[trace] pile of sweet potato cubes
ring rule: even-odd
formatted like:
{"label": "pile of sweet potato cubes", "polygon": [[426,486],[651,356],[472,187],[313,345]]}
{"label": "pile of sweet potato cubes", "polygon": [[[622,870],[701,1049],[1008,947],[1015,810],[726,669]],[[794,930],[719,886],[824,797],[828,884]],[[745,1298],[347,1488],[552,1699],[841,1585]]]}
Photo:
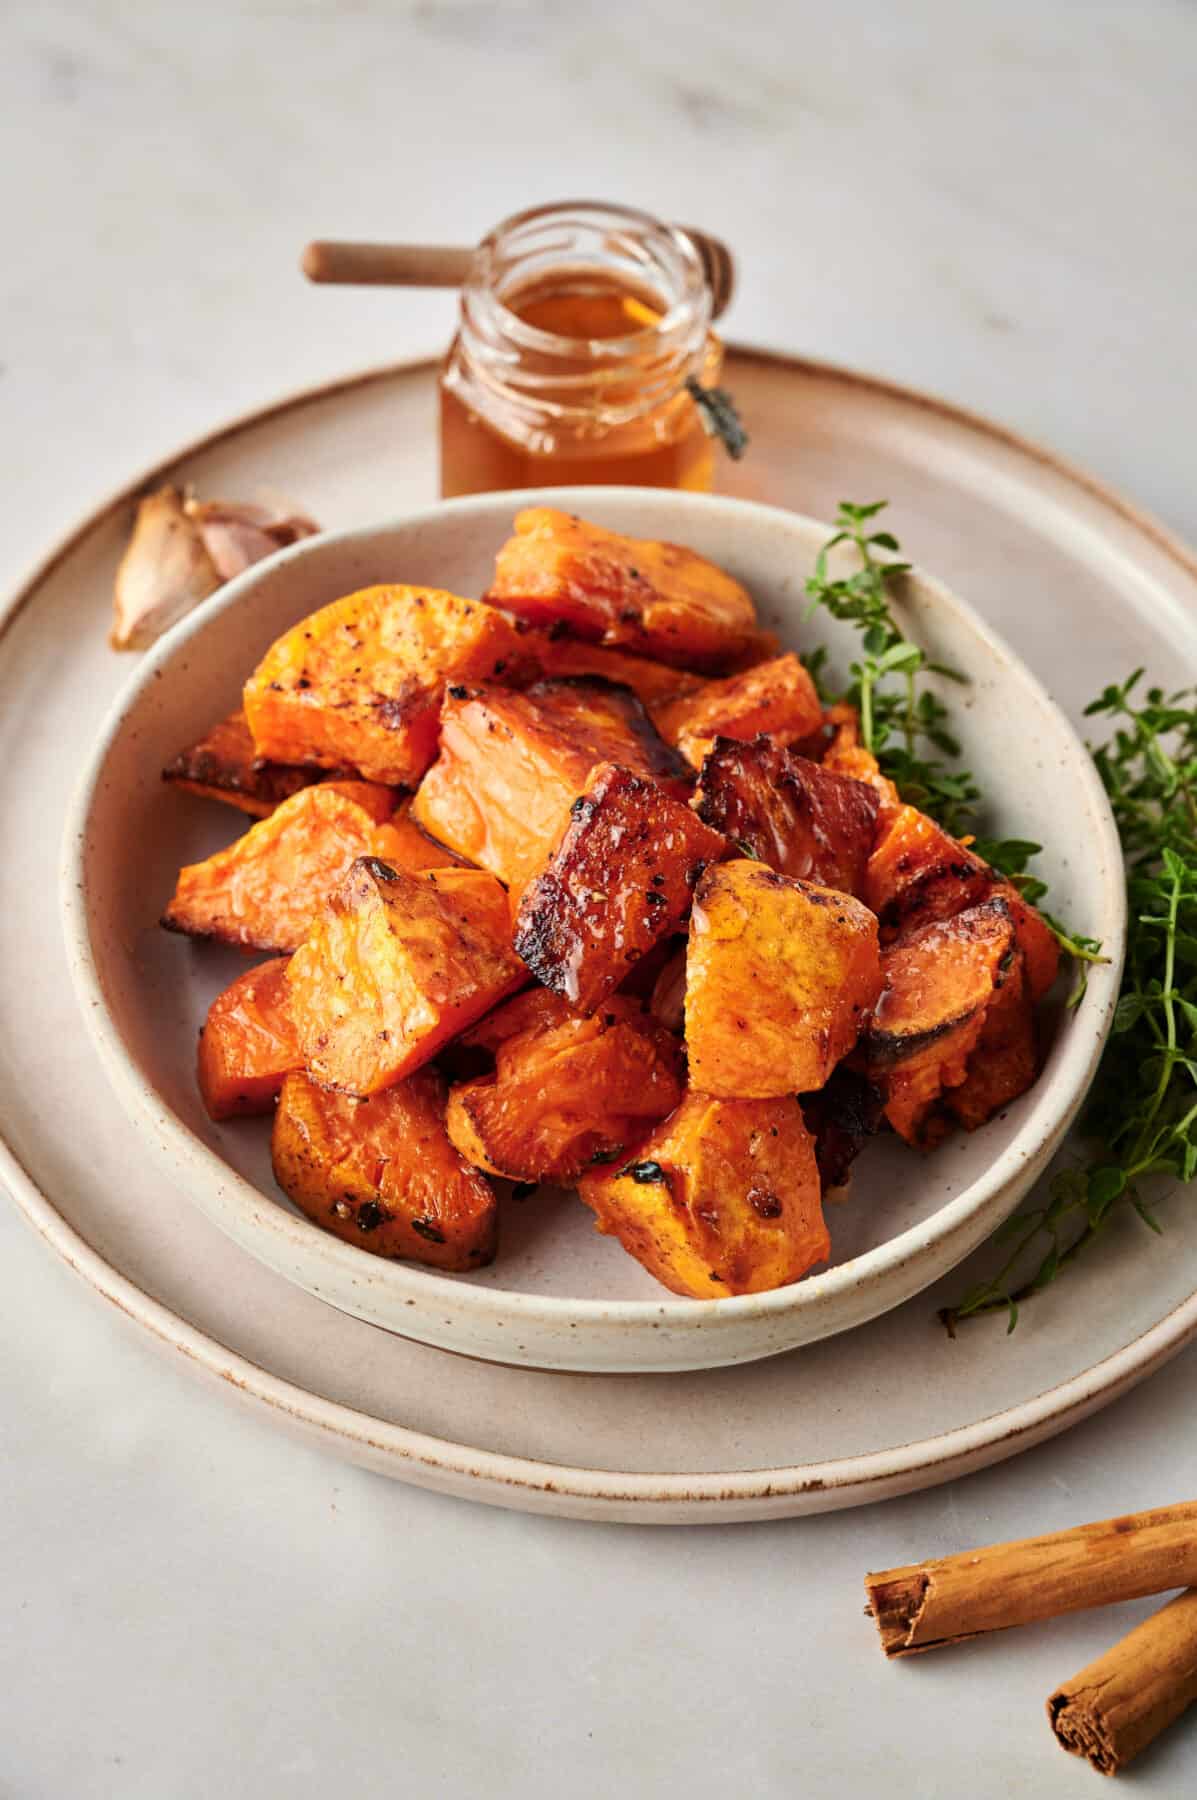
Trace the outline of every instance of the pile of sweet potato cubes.
{"label": "pile of sweet potato cubes", "polygon": [[720,568],[679,546],[625,538],[558,511],[519,514],[484,601],[404,586],[374,586],[323,607],[276,642],[246,683],[243,707],[166,770],[167,779],[259,817],[228,849],[183,870],[162,922],[176,931],[270,953],[214,1001],[200,1039],[199,1086],[213,1119],[273,1112],[273,1162],[281,1188],[315,1222],[365,1250],[460,1271],[492,1260],[508,1182],[575,1186],[599,1224],[671,1290],[708,1299],[792,1283],[829,1253],[822,1203],[871,1132],[887,1127],[926,1150],[957,1124],[974,1129],[1033,1081],[1037,1066],[1034,1004],[1056,976],[1056,941],[1039,916],[982,860],[901,799],[860,741],[851,708],[823,708],[804,665],[759,629],[750,594]]}

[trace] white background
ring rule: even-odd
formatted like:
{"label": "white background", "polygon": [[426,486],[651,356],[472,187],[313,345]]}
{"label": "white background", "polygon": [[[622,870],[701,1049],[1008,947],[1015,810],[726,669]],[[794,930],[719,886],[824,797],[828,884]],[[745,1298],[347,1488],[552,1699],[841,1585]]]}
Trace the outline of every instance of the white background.
{"label": "white background", "polygon": [[[732,334],[920,383],[1054,444],[1197,539],[1194,430],[1197,270],[1197,8],[1181,3],[767,3],[570,5],[457,3],[61,4],[0,5],[0,415],[0,574],[10,583],[92,500],[187,437],[294,386],[442,343],[451,315],[443,297],[321,293],[295,275],[297,250],[312,234],[472,239],[513,208],[573,194],[620,198],[721,231],[740,252],[743,285]],[[884,1665],[861,1609],[863,1570],[1197,1492],[1197,1352],[1068,1437],[983,1476],[889,1506],[774,1526],[656,1530],[576,1525],[484,1510],[394,1486],[295,1445],[155,1353],[65,1273],[7,1208],[0,1215],[0,1795],[18,1800],[303,1795],[591,1796],[1048,1795],[1094,1792],[1095,1776],[1054,1749],[1041,1713],[1044,1696],[1148,1608],[1074,1619],[900,1667]],[[1140,1792],[1190,1794],[1197,1779],[1197,1719],[1141,1764]]]}

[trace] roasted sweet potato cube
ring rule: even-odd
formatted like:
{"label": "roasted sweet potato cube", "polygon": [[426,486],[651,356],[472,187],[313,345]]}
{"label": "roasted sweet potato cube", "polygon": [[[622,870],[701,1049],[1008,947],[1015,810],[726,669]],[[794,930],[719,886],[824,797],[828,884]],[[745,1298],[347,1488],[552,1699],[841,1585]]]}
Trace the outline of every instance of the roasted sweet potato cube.
{"label": "roasted sweet potato cube", "polygon": [[791,1283],[830,1253],[813,1143],[796,1099],[721,1100],[691,1090],[676,1111],[641,1144],[631,1165],[588,1173],[579,1183],[580,1196],[595,1211],[598,1230],[618,1237],[624,1248],[671,1291],[699,1299],[766,1291]]}
{"label": "roasted sweet potato cube", "polygon": [[779,746],[764,735],[747,744],[719,737],[702,765],[696,797],[698,815],[746,851],[783,874],[860,896],[874,833],[879,798],[871,787],[828,770]]}
{"label": "roasted sweet potato cube", "polygon": [[279,803],[297,791],[321,779],[321,771],[260,761],[243,712],[239,710],[216,724],[198,742],[181,752],[163,771],[163,779],[178,788],[234,806],[253,817],[264,818],[271,814]]}
{"label": "roasted sweet potato cube", "polygon": [[270,648],[245,686],[244,707],[258,755],[281,762],[353,769],[370,779],[396,786],[414,786],[435,756],[440,702],[447,682],[487,680],[516,670],[524,654],[516,624],[494,608],[440,590],[387,585],[368,588],[336,601],[303,620]]}
{"label": "roasted sweet potato cube", "polygon": [[969,1132],[978,1128],[1033,1085],[1039,1064],[1033,1002],[1025,955],[1020,951],[1004,975],[987,1007],[983,1029],[968,1062],[963,1083],[945,1090],[944,1101],[954,1116]]}
{"label": "roasted sweet potato cube", "polygon": [[282,956],[245,971],[213,1001],[200,1035],[197,1058],[198,1085],[206,1108],[213,1120],[272,1112],[286,1073],[299,1067],[301,1060],[291,1020],[285,974],[288,960]]}
{"label": "roasted sweet potato cube", "polygon": [[826,887],[785,878],[758,861],[736,860],[708,867],[695,890],[687,955],[686,1037],[692,1086],[720,1098],[765,1098],[811,1091],[823,1086],[836,1064],[852,1049],[881,989],[877,921],[856,899]]}
{"label": "roasted sweet potato cube", "polygon": [[543,868],[567,819],[572,801],[583,791],[591,769],[600,762],[618,762],[643,775],[656,776],[672,791],[685,791],[686,765],[658,737],[640,702],[629,690],[589,679],[537,683],[521,694],[493,688],[449,692],[443,711],[440,752],[415,796],[411,816],[433,836],[506,882],[516,900],[531,876]]}
{"label": "roasted sweet potato cube", "polygon": [[882,952],[884,986],[861,1046],[867,1076],[886,1087],[886,1116],[895,1131],[915,1147],[931,1148],[942,1139],[950,1122],[940,1103],[945,1090],[957,1087],[966,1079],[969,1063],[985,1028],[988,1010],[1002,982],[1016,968],[1019,958],[1013,922],[1005,901],[995,897],[944,920],[934,921],[915,930]]}
{"label": "roasted sweet potato cube", "polygon": [[320,1082],[361,1096],[375,1093],[410,1075],[457,1033],[477,1019],[527,978],[511,947],[509,907],[502,886],[484,871],[455,868],[408,874],[369,856],[353,863],[287,971],[292,1013],[305,1068]]}
{"label": "roasted sweet potato cube", "polygon": [[1059,953],[1057,941],[1044,920],[1010,883],[997,875],[984,861],[915,807],[905,805],[893,811],[869,860],[863,896],[880,918],[885,936],[904,935],[926,923],[950,917],[992,895],[1006,900],[1027,965],[1027,973],[1033,1000],[1037,1000],[1051,987],[1058,971]]}
{"label": "roasted sweet potato cube", "polygon": [[814,732],[822,721],[822,709],[812,679],[795,654],[788,653],[725,679],[707,682],[701,688],[653,708],[653,719],[665,740],[676,745],[691,764],[699,768],[717,737],[748,740],[763,732],[780,744],[789,744]]}
{"label": "roasted sweet potato cube", "polygon": [[885,927],[907,930],[953,914],[982,901],[991,890],[995,879],[988,865],[915,807],[906,804],[898,809],[880,836],[867,867],[864,897]]}
{"label": "roasted sweet potato cube", "polygon": [[395,795],[388,789],[368,783],[328,781],[300,790],[226,848],[198,864],[185,866],[161,922],[167,929],[253,949],[289,951],[302,943],[329,893],[356,857],[371,852],[376,826],[392,809]]}
{"label": "roasted sweet potato cube", "polygon": [[649,710],[703,687],[703,678],[696,674],[601,644],[590,643],[564,634],[558,630],[529,628],[523,640],[525,651],[536,659],[543,678],[597,677],[631,689]]}
{"label": "roasted sweet potato cube", "polygon": [[500,550],[488,599],[541,626],[560,621],[577,637],[621,647],[685,668],[717,670],[752,647],[757,626],[753,603],[741,584],[693,551],[673,544],[625,537],[561,511],[544,507],[524,510],[515,519],[515,534]]}
{"label": "roasted sweet potato cube", "polygon": [[561,1001],[562,1015],[556,1023],[538,1023],[498,1044],[494,1072],[452,1088],[446,1118],[450,1138],[463,1157],[476,1167],[521,1181],[571,1182],[590,1165],[621,1157],[682,1099],[677,1042],[634,1003],[617,997],[592,1016],[571,1016]]}
{"label": "roasted sweet potato cube", "polygon": [[467,1271],[493,1261],[497,1231],[496,1195],[484,1177],[464,1163],[450,1143],[444,1127],[445,1086],[433,1070],[423,1070],[367,1100],[324,1089],[302,1072],[286,1076],[275,1119],[272,1142],[274,1173],[281,1188],[313,1222],[359,1248],[389,1258],[410,1260],[444,1270]]}
{"label": "roasted sweet potato cube", "polygon": [[690,807],[664,793],[654,782],[611,763],[593,769],[584,792],[573,801],[566,828],[545,869],[526,886],[516,919],[515,949],[537,979],[585,1012],[592,1011],[627,976],[630,966],[673,931],[689,912],[694,884],[706,863],[720,859],[727,846],[720,834],[701,822]]}

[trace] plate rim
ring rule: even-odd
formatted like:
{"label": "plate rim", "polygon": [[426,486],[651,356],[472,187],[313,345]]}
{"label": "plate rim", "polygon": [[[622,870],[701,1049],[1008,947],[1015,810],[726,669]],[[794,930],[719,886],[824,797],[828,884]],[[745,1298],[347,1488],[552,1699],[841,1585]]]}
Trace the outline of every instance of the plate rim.
{"label": "plate rim", "polygon": [[[476,1450],[378,1419],[276,1376],[183,1319],[107,1261],[64,1217],[0,1135],[0,1174],[21,1215],[75,1273],[162,1348],[182,1353],[192,1367],[238,1392],[255,1410],[281,1415],[310,1440],[393,1475],[493,1504],[522,1506],[629,1522],[723,1522],[848,1506],[929,1486],[1008,1456],[1081,1418],[1158,1368],[1197,1336],[1197,1292],[1110,1356],[1016,1406],[939,1435],[836,1462],[698,1475],[617,1473]],[[934,413],[1053,471],[1154,544],[1190,579],[1197,580],[1197,553],[1153,515],[1066,458],[983,415],[917,388],[836,364],[757,346],[728,344],[729,354],[860,389]],[[429,372],[437,358],[417,355],[299,388],[273,402],[250,408],[149,463],[91,507],[27,570],[0,611],[2,638],[62,560],[109,516],[183,461],[291,410],[372,384]]]}

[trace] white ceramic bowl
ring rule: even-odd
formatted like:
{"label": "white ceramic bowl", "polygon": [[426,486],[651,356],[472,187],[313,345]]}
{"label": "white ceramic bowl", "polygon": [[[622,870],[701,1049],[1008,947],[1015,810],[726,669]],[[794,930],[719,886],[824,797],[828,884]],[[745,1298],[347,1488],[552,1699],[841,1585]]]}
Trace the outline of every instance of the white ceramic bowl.
{"label": "white ceramic bowl", "polygon": [[1035,1088],[977,1134],[956,1136],[926,1160],[887,1138],[866,1148],[847,1202],[829,1205],[833,1263],[824,1271],[774,1293],[697,1302],[669,1296],[616,1243],[593,1232],[590,1213],[575,1199],[549,1195],[507,1208],[497,1263],[464,1277],[383,1260],[333,1238],[299,1215],[272,1182],[266,1120],[212,1124],[199,1102],[194,1071],[196,1033],[211,998],[246,964],[234,953],[186,943],[156,927],[178,869],[233,838],[243,823],[232,811],[169,789],[158,776],[167,759],[237,704],[243,679],[276,635],[316,607],[366,584],[394,579],[480,594],[517,506],[538,500],[573,509],[626,532],[684,542],[728,568],[754,592],[762,618],[799,650],[824,640],[842,668],[855,650],[855,635],[823,615],[807,622],[803,585],[827,527],[792,514],[733,500],[625,488],[478,497],[441,505],[397,523],[313,538],[250,570],[181,623],[140,664],[101,733],[67,822],[62,889],[68,952],[83,1013],[113,1085],[161,1170],[162,1229],[184,1195],[253,1255],[332,1304],[390,1330],[472,1356],[534,1366],[610,1372],[697,1369],[762,1358],[860,1324],[924,1289],[959,1262],[1008,1216],[1056,1151],[1090,1081],[1112,1019],[1125,921],[1120,848],[1105,798],[1085,749],[1035,678],[963,603],[925,576],[911,582],[903,608],[907,632],[941,660],[970,674],[971,686],[950,692],[966,759],[992,803],[992,827],[1041,842],[1053,909],[1111,948],[1113,962],[1094,971],[1079,1011],[1049,1013],[1046,1066]]}

